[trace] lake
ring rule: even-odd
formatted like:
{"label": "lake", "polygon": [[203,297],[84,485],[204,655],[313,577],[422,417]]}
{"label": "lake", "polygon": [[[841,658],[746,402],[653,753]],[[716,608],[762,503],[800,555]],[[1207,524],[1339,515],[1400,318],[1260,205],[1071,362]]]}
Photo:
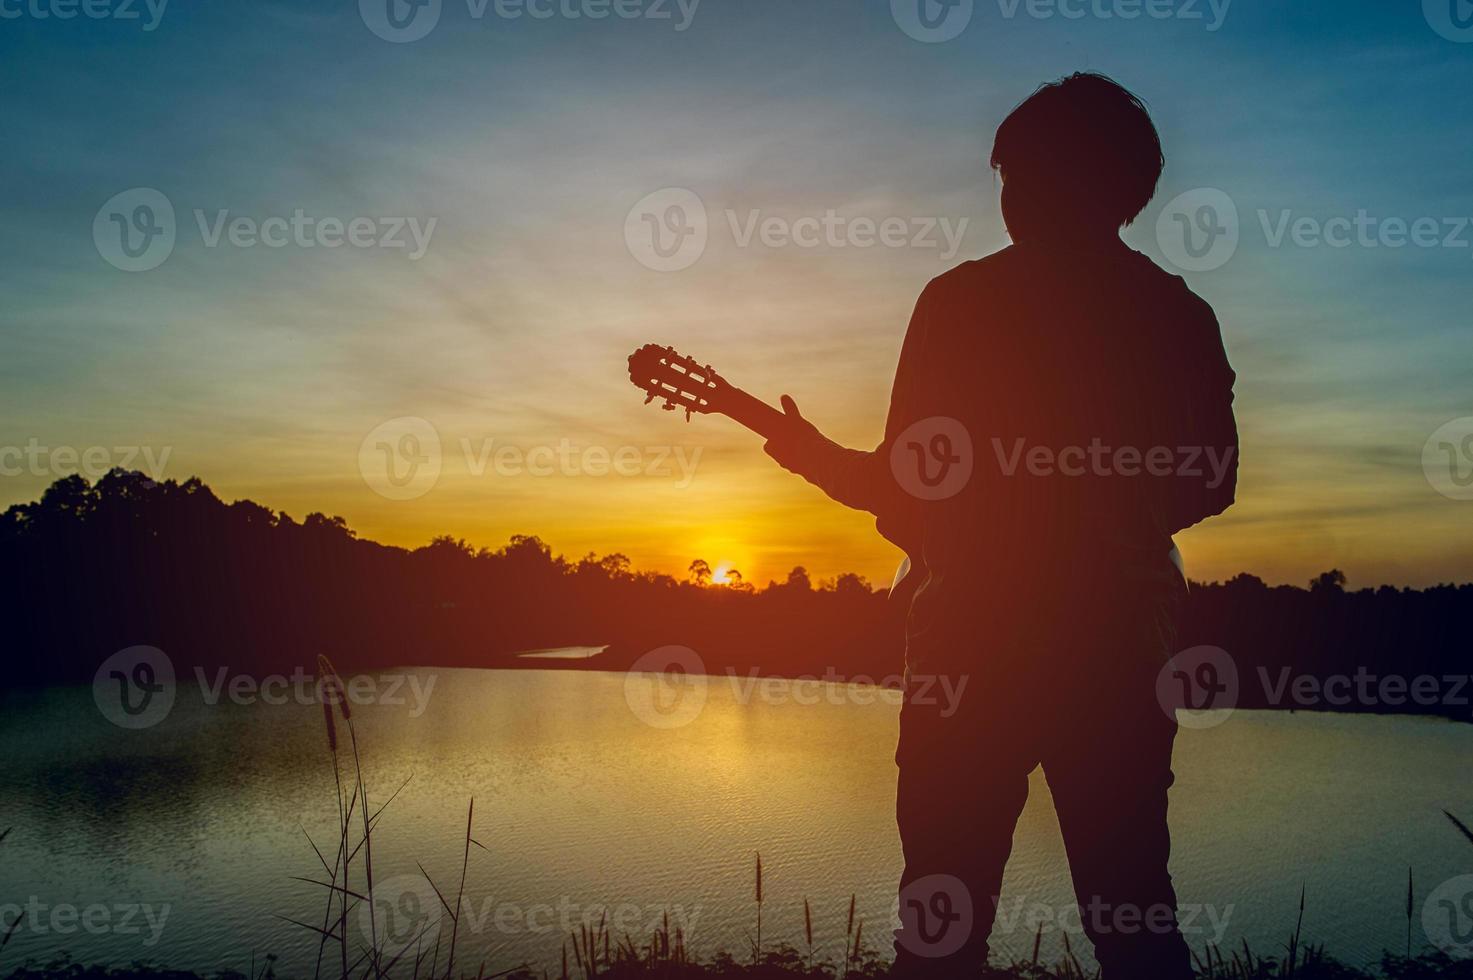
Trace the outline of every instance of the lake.
{"label": "lake", "polygon": [[[764,871],[763,941],[801,942],[803,899],[812,902],[817,945],[830,954],[841,948],[849,897],[856,893],[867,945],[887,946],[900,854],[892,817],[898,708],[894,696],[879,689],[782,682],[756,693],[726,677],[710,679],[698,714],[651,677],[576,669],[500,671],[416,669],[390,698],[386,682],[373,689],[385,703],[356,704],[353,719],[375,808],[407,781],[374,831],[373,857],[382,931],[406,937],[438,904],[416,870],[420,863],[447,894],[459,884],[468,803],[475,798],[474,836],[484,848],[470,848],[460,957],[499,970],[527,961],[555,972],[567,925],[608,912],[618,934],[647,938],[667,909],[697,953],[744,952],[754,923],[753,860],[760,850]],[[233,698],[212,672],[204,687],[182,669],[173,708],[156,726],[129,731],[105,720],[89,687],[12,690],[0,695],[0,828],[14,828],[0,847],[0,905],[33,907],[0,958],[0,968],[68,952],[75,960],[119,965],[136,960],[195,970],[239,969],[275,952],[280,973],[310,976],[319,944],[312,934],[277,917],[322,923],[324,891],[292,877],[322,874],[307,833],[331,856],[337,817],[321,708],[287,694],[267,704],[244,683]],[[1361,966],[1405,945],[1407,869],[1420,896],[1473,864],[1473,852],[1440,811],[1473,816],[1473,727],[1437,719],[1239,711],[1213,729],[1183,729],[1177,743],[1173,867],[1183,907],[1196,910],[1190,942],[1197,949],[1213,937],[1274,953],[1293,927],[1302,885],[1307,896],[1304,935],[1342,959]],[[1027,958],[1041,917],[1046,954],[1062,950],[1060,915],[1076,951],[1081,948],[1058,827],[1042,775],[1035,772],[1005,885],[994,956]],[[368,919],[356,915],[352,937],[367,936]]]}

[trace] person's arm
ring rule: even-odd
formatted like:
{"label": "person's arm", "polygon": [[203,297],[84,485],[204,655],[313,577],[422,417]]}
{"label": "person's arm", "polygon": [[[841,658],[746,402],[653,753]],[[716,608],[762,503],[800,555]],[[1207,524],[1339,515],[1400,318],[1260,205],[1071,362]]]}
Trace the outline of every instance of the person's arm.
{"label": "person's arm", "polygon": [[1189,318],[1190,341],[1187,346],[1189,361],[1184,367],[1186,381],[1180,445],[1199,450],[1199,476],[1178,476],[1168,497],[1166,518],[1172,534],[1225,511],[1235,500],[1239,451],[1238,434],[1233,409],[1235,373],[1227,360],[1219,323],[1209,304],[1194,296],[1194,316]]}
{"label": "person's arm", "polygon": [[933,284],[921,294],[908,327],[894,381],[884,438],[877,448],[869,452],[842,447],[823,436],[819,430],[802,417],[792,399],[785,395],[782,401],[785,414],[793,421],[791,432],[783,438],[768,440],[765,450],[785,468],[801,476],[844,505],[873,513],[880,519],[881,531],[893,541],[907,536],[903,529],[912,522],[918,502],[901,488],[890,467],[891,448],[899,435],[922,416],[924,366],[935,288]]}

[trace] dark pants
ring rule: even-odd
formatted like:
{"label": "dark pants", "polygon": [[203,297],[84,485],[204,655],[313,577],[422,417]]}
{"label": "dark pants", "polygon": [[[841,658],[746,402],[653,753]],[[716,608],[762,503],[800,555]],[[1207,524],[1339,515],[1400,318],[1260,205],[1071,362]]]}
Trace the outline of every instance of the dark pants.
{"label": "dark pants", "polygon": [[[1042,765],[1056,807],[1075,887],[1080,925],[1093,942],[1104,980],[1179,980],[1193,977],[1189,951],[1177,928],[1175,894],[1168,871],[1167,791],[1173,781],[1170,761],[1177,724],[1156,699],[1156,676],[1175,642],[1174,618],[1179,596],[1098,604],[1093,612],[1055,617],[1064,629],[1047,626],[1015,634],[1004,649],[980,649],[963,695],[952,704],[918,671],[909,686],[901,717],[897,816],[906,865],[901,883],[901,929],[896,933],[897,975],[958,978],[977,975],[986,963],[1002,878],[1032,769]],[[964,675],[951,671],[952,691]],[[1054,910],[1057,924],[1067,910]]]}

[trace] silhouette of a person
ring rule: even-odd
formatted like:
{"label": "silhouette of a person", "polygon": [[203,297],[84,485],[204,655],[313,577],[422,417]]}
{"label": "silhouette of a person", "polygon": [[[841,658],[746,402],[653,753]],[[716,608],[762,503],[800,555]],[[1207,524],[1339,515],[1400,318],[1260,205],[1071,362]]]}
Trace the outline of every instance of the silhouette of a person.
{"label": "silhouette of a person", "polygon": [[[1001,206],[1012,245],[935,278],[920,296],[899,357],[884,441],[873,453],[846,449],[827,440],[784,396],[788,430],[767,442],[770,455],[844,504],[875,513],[881,530],[921,565],[906,624],[907,694],[901,716],[897,816],[905,860],[895,970],[899,976],[967,977],[985,965],[1004,868],[1032,770],[1041,764],[1054,799],[1075,886],[1078,913],[1107,980],[1192,977],[1168,866],[1167,797],[1176,720],[1157,698],[1157,678],[1172,653],[1185,582],[1170,558],[1172,534],[1226,509],[1235,497],[1237,446],[1230,369],[1213,310],[1184,284],[1123,243],[1118,234],[1152,199],[1164,162],[1159,137],[1142,101],[1102,74],[1075,74],[1037,90],[998,129],[990,162],[1002,179]],[[954,705],[939,696],[941,676],[965,692]]]}

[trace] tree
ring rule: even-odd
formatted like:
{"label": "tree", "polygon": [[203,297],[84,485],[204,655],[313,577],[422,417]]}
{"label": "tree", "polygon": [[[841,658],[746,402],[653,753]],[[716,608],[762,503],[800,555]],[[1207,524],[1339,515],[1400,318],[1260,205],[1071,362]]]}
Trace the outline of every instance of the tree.
{"label": "tree", "polygon": [[788,574],[785,585],[789,588],[798,591],[808,592],[812,590],[812,583],[806,568],[802,566],[795,566]]}
{"label": "tree", "polygon": [[1347,576],[1341,571],[1336,568],[1321,574],[1311,581],[1309,585],[1310,591],[1317,594],[1343,592],[1347,581]]}
{"label": "tree", "polygon": [[302,527],[310,532],[318,533],[328,536],[341,536],[349,538],[356,538],[356,531],[349,527],[345,519],[340,516],[329,517],[319,512],[315,512],[308,515]]}
{"label": "tree", "polygon": [[869,596],[873,591],[865,578],[854,573],[846,573],[839,574],[834,584],[834,590],[836,594],[854,596]]}
{"label": "tree", "polygon": [[[463,539],[458,539],[449,534],[435,536],[424,550],[438,557],[451,556],[458,558],[468,558],[474,556],[474,550],[470,544]],[[306,527],[313,524],[312,517],[321,515],[309,515]]]}
{"label": "tree", "polygon": [[612,553],[603,557],[599,561],[599,565],[606,577],[612,580],[621,579],[627,579],[632,577],[632,572],[630,559],[622,553]]}
{"label": "tree", "polygon": [[725,574],[725,579],[727,588],[740,592],[751,592],[755,591],[755,587],[750,583],[746,582],[741,572],[734,568],[729,570]]}
{"label": "tree", "polygon": [[708,563],[704,560],[699,558],[692,561],[689,567],[689,572],[690,576],[697,586],[704,586],[710,579],[712,575],[712,571]]}

